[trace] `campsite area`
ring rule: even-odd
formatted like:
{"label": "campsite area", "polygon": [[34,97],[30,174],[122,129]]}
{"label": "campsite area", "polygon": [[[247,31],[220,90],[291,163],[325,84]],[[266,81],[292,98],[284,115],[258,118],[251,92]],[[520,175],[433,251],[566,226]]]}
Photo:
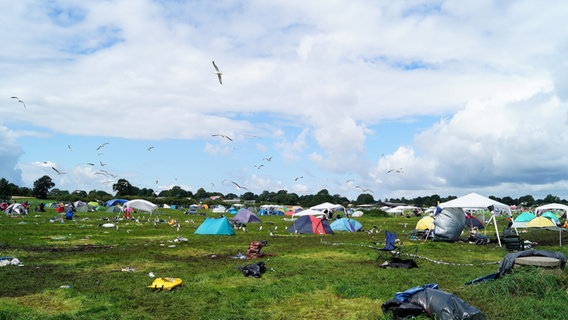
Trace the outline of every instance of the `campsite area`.
{"label": "campsite area", "polygon": [[[408,237],[421,217],[392,217],[371,212],[357,218],[366,232],[340,232],[324,235],[290,233],[285,230],[292,222],[283,220],[284,216],[260,216],[262,222],[248,225],[231,236],[193,234],[206,218],[221,215],[208,211],[189,215],[180,210],[162,209],[152,214],[133,212],[131,220],[125,220],[121,213],[94,212],[78,213],[73,220],[59,220],[60,215],[50,208],[45,212],[32,212],[24,216],[1,215],[0,256],[17,257],[22,264],[0,267],[0,319],[391,319],[381,312],[381,305],[399,291],[436,282],[441,290],[455,295],[483,312],[490,319],[562,319],[567,312],[568,279],[565,272],[528,267],[516,268],[509,274],[499,279],[467,286],[466,282],[496,272],[499,263],[509,251],[493,242],[485,245],[463,242],[438,242]],[[381,247],[387,230],[396,232],[404,247],[417,247],[416,268],[380,268],[382,261],[377,261],[378,252],[370,246]],[[184,284],[169,291],[149,288],[154,279],[150,276],[181,278]],[[268,244],[262,248],[263,257],[250,260],[238,259],[239,254],[245,254],[251,241],[264,241]],[[244,276],[238,267],[261,261],[265,263],[266,271],[258,278]],[[558,251],[568,256],[568,247],[553,244],[535,246],[540,250]],[[494,229],[487,227],[487,235],[494,239]],[[502,229],[507,222],[499,218],[498,225]],[[113,222],[112,228],[102,225]]]}

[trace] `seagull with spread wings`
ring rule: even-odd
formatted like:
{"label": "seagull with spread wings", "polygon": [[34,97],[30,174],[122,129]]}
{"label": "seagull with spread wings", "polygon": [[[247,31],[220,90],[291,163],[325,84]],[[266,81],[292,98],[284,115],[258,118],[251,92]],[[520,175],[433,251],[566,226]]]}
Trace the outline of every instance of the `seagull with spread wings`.
{"label": "seagull with spread wings", "polygon": [[212,136],[216,137],[220,137],[228,139],[229,141],[233,141],[234,140],[230,137],[226,135],[220,134],[212,134]]}
{"label": "seagull with spread wings", "polygon": [[391,172],[401,173],[403,172],[403,168],[398,168],[400,169],[391,169],[386,172],[389,173],[393,173]]}
{"label": "seagull with spread wings", "polygon": [[233,181],[230,182],[234,185],[235,185],[235,187],[239,190],[241,189],[248,190],[246,187],[242,186],[241,186],[237,183]]}
{"label": "seagull with spread wings", "polygon": [[15,99],[19,102],[23,104],[24,108],[28,109],[27,108],[25,102],[23,101],[19,98],[15,96],[10,97],[13,99]]}
{"label": "seagull with spread wings", "polygon": [[97,150],[99,150],[110,143],[106,142],[97,147]]}
{"label": "seagull with spread wings", "polygon": [[213,67],[214,65],[215,72],[214,72],[217,76],[220,83],[222,86],[222,71],[221,73],[218,67],[215,63],[216,62],[212,61]]}
{"label": "seagull with spread wings", "polygon": [[368,193],[373,193],[373,191],[369,189],[361,187],[361,186],[356,185],[355,188],[359,189],[363,192]]}
{"label": "seagull with spread wings", "polygon": [[66,174],[66,172],[59,171],[59,170],[54,167],[50,167],[59,175],[64,174]]}
{"label": "seagull with spread wings", "polygon": [[303,176],[299,176],[295,178],[294,181],[298,181],[298,180],[303,178]]}

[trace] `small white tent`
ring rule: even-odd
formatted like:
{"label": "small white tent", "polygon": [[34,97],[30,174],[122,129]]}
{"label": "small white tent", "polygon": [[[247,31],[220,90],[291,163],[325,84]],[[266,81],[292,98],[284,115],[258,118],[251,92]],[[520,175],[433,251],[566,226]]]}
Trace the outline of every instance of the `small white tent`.
{"label": "small white tent", "polygon": [[329,203],[330,202],[326,202],[319,204],[310,208],[310,209],[317,210],[326,210],[324,209],[331,210],[336,210],[341,208],[345,208],[342,205]]}
{"label": "small white tent", "polygon": [[131,208],[151,213],[158,208],[158,206],[146,200],[140,199],[134,199],[136,200],[131,200],[126,202],[123,206],[123,207],[127,208]]}
{"label": "small white tent", "polygon": [[306,209],[308,210],[303,210],[293,214],[292,216],[293,218],[308,215],[313,215],[311,216],[321,217],[325,215],[325,214],[323,211],[311,209]]}

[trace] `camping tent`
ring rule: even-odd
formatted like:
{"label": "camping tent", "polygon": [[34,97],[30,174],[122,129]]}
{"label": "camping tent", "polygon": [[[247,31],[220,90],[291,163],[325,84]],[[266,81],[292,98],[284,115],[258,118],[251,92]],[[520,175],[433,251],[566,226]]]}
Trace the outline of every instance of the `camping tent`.
{"label": "camping tent", "polygon": [[485,227],[483,223],[477,218],[471,215],[467,214],[466,215],[466,219],[465,226],[468,228],[473,228],[482,229]]}
{"label": "camping tent", "polygon": [[438,207],[442,208],[452,208],[473,209],[486,209],[491,206],[507,213],[508,216],[511,216],[511,210],[509,206],[505,204],[499,202],[483,196],[476,193],[471,193],[461,197],[439,204]]}
{"label": "camping tent", "polygon": [[359,222],[355,220],[346,218],[342,218],[336,220],[330,224],[330,228],[334,231],[347,231],[352,232],[361,231],[362,229],[362,224]]}
{"label": "camping tent", "polygon": [[127,202],[129,201],[125,199],[110,199],[112,200],[108,200],[105,205],[108,207],[115,205],[122,205]]}
{"label": "camping tent", "polygon": [[554,222],[549,219],[545,217],[535,217],[535,218],[528,222],[526,225],[527,228],[534,227],[554,227],[556,226]]}
{"label": "camping tent", "polygon": [[460,208],[446,208],[434,216],[434,240],[441,241],[456,241],[461,234],[465,226],[465,220],[466,220],[464,211]]}
{"label": "camping tent", "polygon": [[231,224],[232,223],[260,223],[261,221],[254,213],[247,209],[241,209],[235,216],[230,219]]}
{"label": "camping tent", "polygon": [[146,200],[140,199],[135,199],[137,200],[132,200],[125,202],[123,206],[126,208],[127,207],[151,213],[158,208],[158,206]]}
{"label": "camping tent", "polygon": [[329,224],[328,220],[315,217],[310,215],[300,217],[291,224],[287,229],[287,231],[292,233],[313,234],[334,234]]}
{"label": "camping tent", "polygon": [[325,215],[326,214],[322,211],[311,209],[306,209],[308,210],[303,210],[296,213],[291,216],[293,217],[297,217],[309,215],[319,217],[321,217]]}
{"label": "camping tent", "polygon": [[210,235],[234,235],[235,233],[234,229],[231,226],[228,219],[225,217],[216,218],[216,219],[207,217],[204,221],[197,229],[193,234]]}
{"label": "camping tent", "polygon": [[433,230],[434,228],[434,223],[433,225],[434,220],[435,219],[429,216],[426,216],[422,218],[417,222],[415,229],[418,230],[424,231],[425,230]]}
{"label": "camping tent", "polygon": [[123,210],[118,206],[111,206],[106,209],[106,212],[115,213],[121,212]]}
{"label": "camping tent", "polygon": [[527,211],[522,213],[514,219],[514,221],[512,227],[515,228],[525,228],[527,223],[536,217],[536,215],[534,213],[530,212]]}
{"label": "camping tent", "polygon": [[7,214],[28,214],[28,212],[27,208],[23,205],[19,203],[14,203],[10,205],[3,211]]}
{"label": "camping tent", "polygon": [[555,203],[545,205],[535,208],[535,213],[536,215],[540,215],[545,212],[548,211],[561,210],[565,212],[568,212],[568,206],[566,205]]}
{"label": "camping tent", "polygon": [[550,211],[545,211],[541,216],[549,219],[556,224],[559,224],[559,217],[552,212]]}

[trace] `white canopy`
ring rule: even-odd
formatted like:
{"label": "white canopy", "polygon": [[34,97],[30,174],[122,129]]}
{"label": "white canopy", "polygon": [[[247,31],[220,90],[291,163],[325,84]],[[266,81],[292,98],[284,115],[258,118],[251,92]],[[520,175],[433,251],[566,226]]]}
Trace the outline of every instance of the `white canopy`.
{"label": "white canopy", "polygon": [[490,206],[493,206],[498,209],[507,213],[507,215],[511,216],[511,210],[509,206],[499,202],[483,196],[476,193],[471,193],[460,197],[437,205],[441,208],[450,208],[475,209],[486,209]]}
{"label": "white canopy", "polygon": [[329,210],[343,208],[343,206],[338,204],[333,204],[328,202],[324,202],[324,203],[319,204],[310,208],[310,209],[319,210],[323,210],[327,209]]}
{"label": "white canopy", "polygon": [[553,203],[545,205],[535,208],[535,213],[537,216],[540,215],[545,212],[551,210],[563,210],[566,212],[568,212],[568,206],[566,205],[556,203]]}
{"label": "white canopy", "polygon": [[135,209],[142,211],[149,212],[151,213],[158,208],[158,206],[146,200],[142,199],[134,199],[136,200],[131,200],[126,202],[123,207],[127,207]]}
{"label": "white canopy", "polygon": [[321,217],[325,214],[321,211],[312,209],[306,209],[308,210],[303,210],[296,213],[291,216],[293,217],[297,217],[307,215],[311,215]]}

